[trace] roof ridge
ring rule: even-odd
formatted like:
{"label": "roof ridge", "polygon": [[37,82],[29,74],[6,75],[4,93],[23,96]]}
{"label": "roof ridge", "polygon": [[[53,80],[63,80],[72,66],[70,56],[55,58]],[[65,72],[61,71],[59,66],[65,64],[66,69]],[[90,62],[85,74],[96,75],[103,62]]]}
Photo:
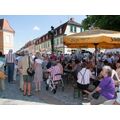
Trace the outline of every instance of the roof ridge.
{"label": "roof ridge", "polygon": [[1,23],[0,21],[0,26],[2,30],[4,30],[15,33],[14,29],[11,27],[8,21],[9,20],[2,18],[4,19],[0,19]]}

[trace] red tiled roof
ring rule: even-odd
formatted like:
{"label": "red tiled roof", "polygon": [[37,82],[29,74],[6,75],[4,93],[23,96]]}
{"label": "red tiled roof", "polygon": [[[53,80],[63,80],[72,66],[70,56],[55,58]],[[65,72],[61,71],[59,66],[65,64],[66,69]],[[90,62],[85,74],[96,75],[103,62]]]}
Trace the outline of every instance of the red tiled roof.
{"label": "red tiled roof", "polygon": [[67,22],[67,24],[72,25],[77,25],[75,26],[81,27],[81,24],[80,24],[76,22],[75,22],[73,18],[69,18],[71,19]]}
{"label": "red tiled roof", "polygon": [[11,26],[10,25],[8,21],[4,19],[0,19],[0,29],[3,30],[15,33],[15,32]]}

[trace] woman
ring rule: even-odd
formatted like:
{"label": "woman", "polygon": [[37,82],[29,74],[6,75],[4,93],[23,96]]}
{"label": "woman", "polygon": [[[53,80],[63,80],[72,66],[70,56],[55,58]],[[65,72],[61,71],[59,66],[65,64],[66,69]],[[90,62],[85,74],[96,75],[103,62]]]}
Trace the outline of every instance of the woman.
{"label": "woman", "polygon": [[[103,77],[103,78],[100,82],[100,83],[96,89],[91,93],[91,99],[90,103],[93,105],[96,105],[101,104],[108,100],[114,99],[115,97],[115,85],[114,81],[111,77],[112,73],[112,69],[108,66],[104,66],[102,70],[101,74]],[[97,92],[99,95],[99,97],[97,98],[93,97],[93,94]]]}
{"label": "woman", "polygon": [[24,51],[24,55],[19,62],[19,66],[18,64],[19,68],[19,70],[21,74],[23,77],[23,82],[24,80],[23,87],[23,96],[27,96],[25,95],[31,96],[32,84],[33,76],[28,75],[27,69],[31,66],[32,66],[33,63],[32,62],[30,59],[29,52],[28,51]]}
{"label": "woman", "polygon": [[115,83],[117,85],[119,85],[120,83],[120,63],[116,63],[116,69],[117,67],[116,71],[117,75],[117,79]]}
{"label": "woman", "polygon": [[36,56],[34,60],[34,67],[35,73],[34,77],[35,87],[35,91],[37,92],[41,90],[41,83],[43,80],[43,76],[42,63],[43,61],[41,59],[39,51],[38,53],[37,51]]}

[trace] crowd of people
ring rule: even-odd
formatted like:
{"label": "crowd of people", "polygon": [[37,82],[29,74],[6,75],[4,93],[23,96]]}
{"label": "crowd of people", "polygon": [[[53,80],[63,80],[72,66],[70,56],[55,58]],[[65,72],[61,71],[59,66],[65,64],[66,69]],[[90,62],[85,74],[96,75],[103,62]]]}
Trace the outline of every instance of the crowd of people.
{"label": "crowd of people", "polygon": [[[53,53],[54,54],[49,55],[45,54],[40,55],[42,54],[38,51],[34,56],[27,51],[24,51],[20,56],[13,54],[13,50],[9,50],[9,52],[4,58],[5,63],[4,65],[4,69],[7,73],[8,79],[8,83],[13,84],[15,83],[17,79],[17,75],[19,75],[20,83],[19,81],[20,85],[19,87],[25,97],[26,95],[30,96],[32,95],[31,90],[32,92],[32,81],[34,84],[35,88],[35,92],[41,92],[41,89],[42,81],[45,81],[47,91],[49,86],[47,80],[50,79],[54,82],[55,82],[55,88],[51,91],[55,94],[57,90],[57,85],[59,80],[64,79],[63,75],[64,76],[68,76],[71,75],[73,80],[71,84],[76,83],[76,84],[78,88],[83,94],[87,94],[89,100],[92,105],[103,104],[107,104],[110,100],[111,104],[120,104],[120,94],[119,96],[120,90],[119,92],[120,84],[120,54],[118,53],[100,53],[100,51],[97,55],[97,62],[95,65],[95,53],[89,53],[91,52],[83,53],[85,52],[80,52],[69,54],[59,54],[57,55]],[[90,90],[89,87],[92,83],[93,87],[94,85],[94,89]],[[31,75],[28,71],[28,68],[31,68]]]}

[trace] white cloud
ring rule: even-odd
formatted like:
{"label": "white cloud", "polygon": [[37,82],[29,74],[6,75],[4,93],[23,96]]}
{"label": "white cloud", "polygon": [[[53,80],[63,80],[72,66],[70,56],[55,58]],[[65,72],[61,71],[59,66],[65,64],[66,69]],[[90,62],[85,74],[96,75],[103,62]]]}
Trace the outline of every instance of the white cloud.
{"label": "white cloud", "polygon": [[33,29],[35,31],[39,31],[41,29],[37,26],[34,26]]}

